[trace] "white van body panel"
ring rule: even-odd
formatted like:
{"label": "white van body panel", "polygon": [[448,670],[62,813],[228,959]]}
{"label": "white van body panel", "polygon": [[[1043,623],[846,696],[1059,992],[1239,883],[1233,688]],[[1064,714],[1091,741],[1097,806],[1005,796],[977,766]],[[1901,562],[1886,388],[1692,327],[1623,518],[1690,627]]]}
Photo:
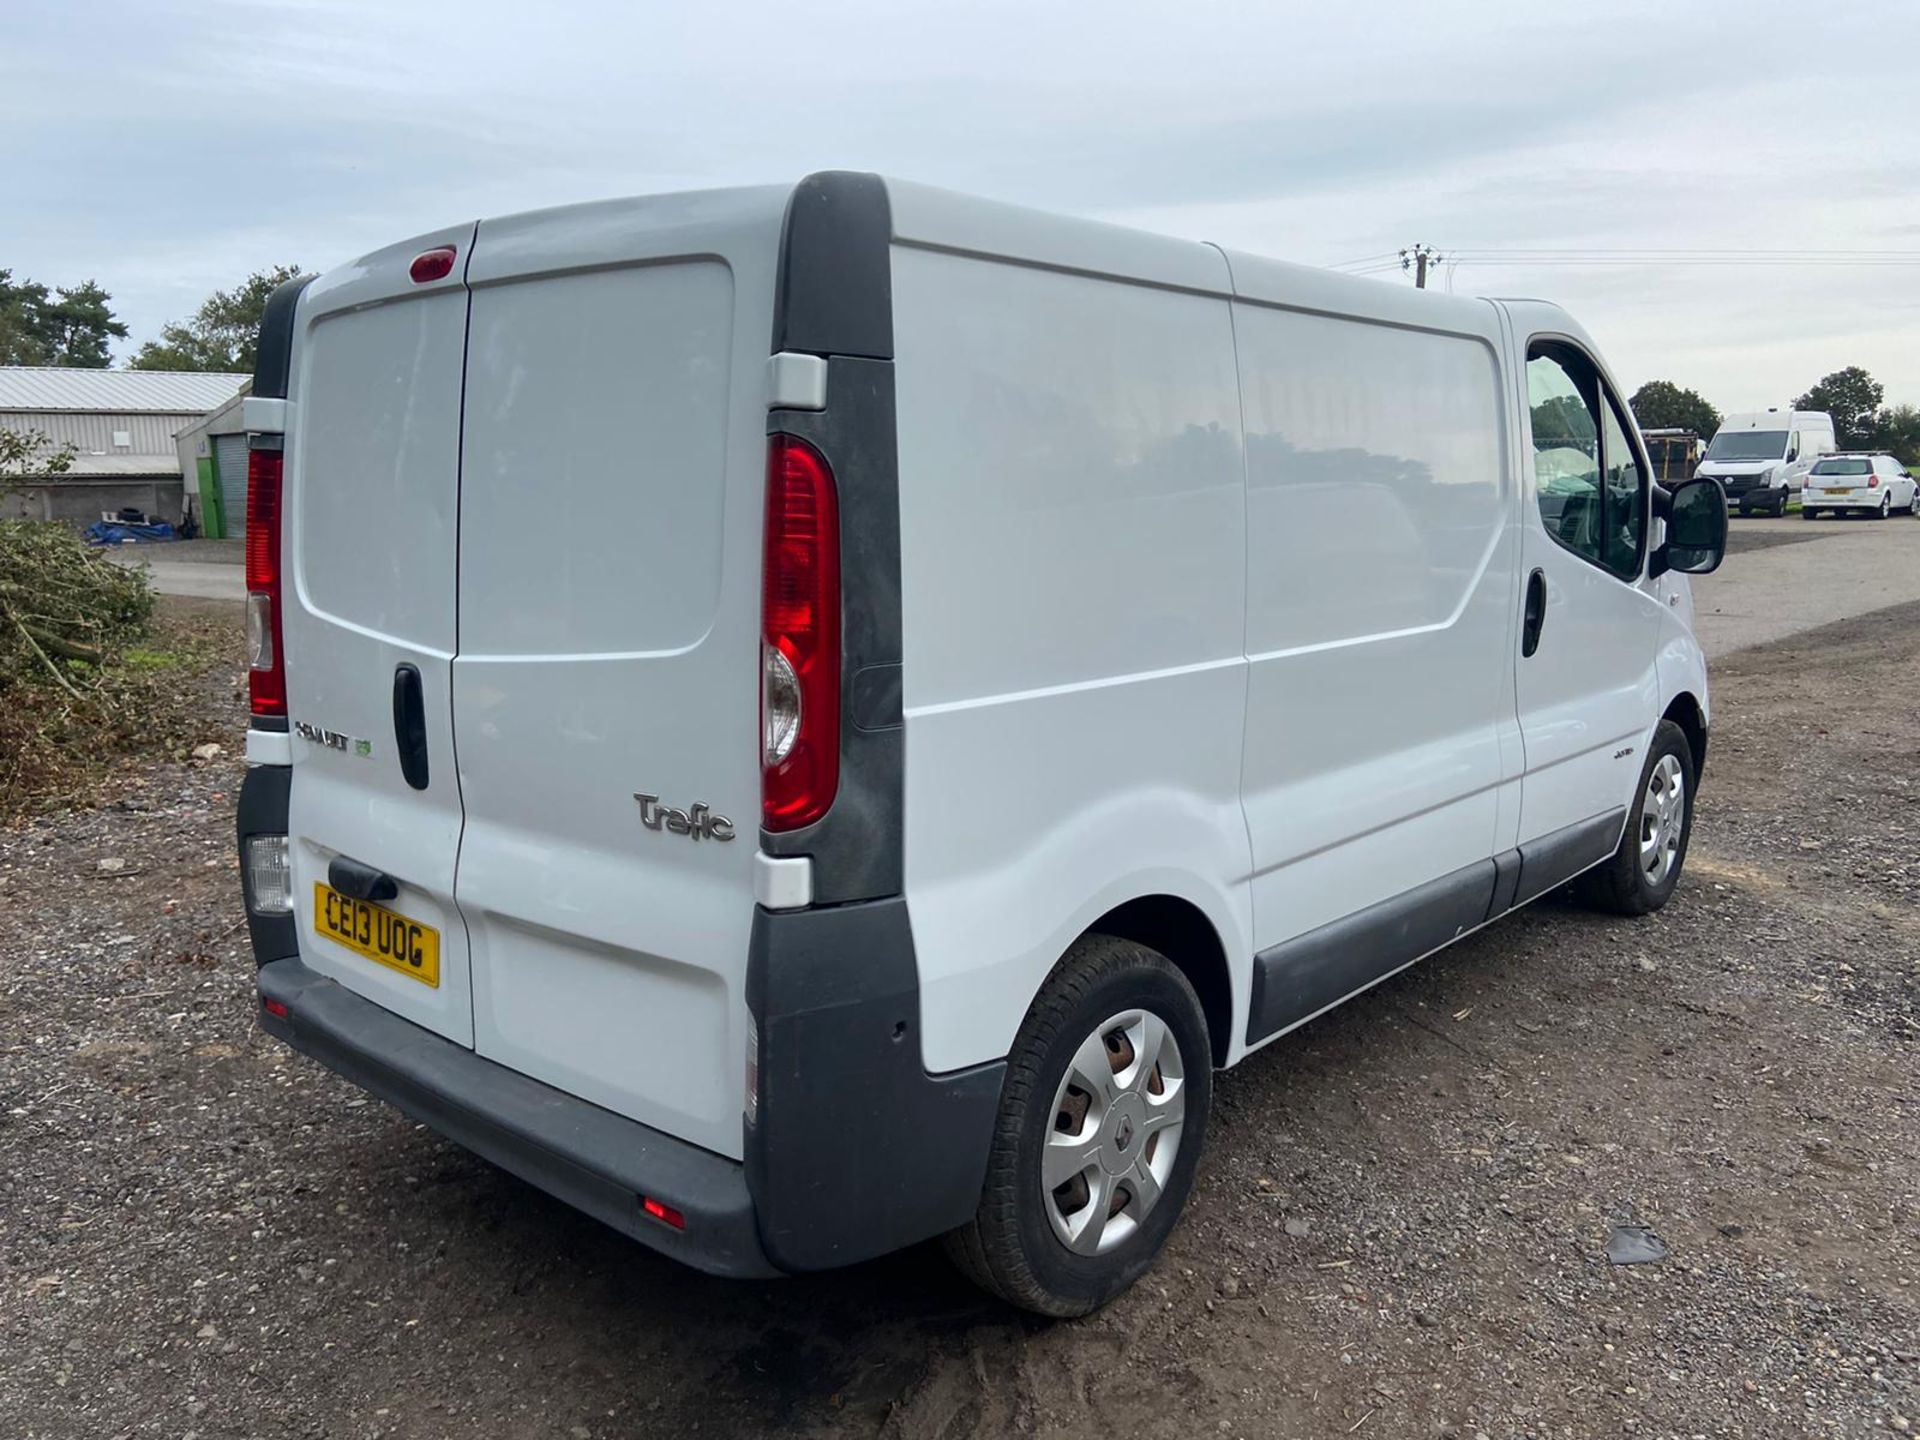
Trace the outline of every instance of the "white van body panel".
{"label": "white van body panel", "polygon": [[1512,660],[1518,532],[1497,313],[1485,302],[1413,296],[1370,282],[1329,283],[1314,271],[1235,253],[1231,257],[1247,450],[1249,697],[1242,786],[1254,858],[1255,949],[1261,951],[1490,857],[1502,846],[1502,789],[1517,778]]}
{"label": "white van body panel", "polygon": [[[1244,690],[1244,497],[1226,269],[1217,250],[1061,220],[1020,227],[1024,213],[983,206],[968,226],[939,227],[950,197],[900,186],[896,225],[925,241],[894,248],[906,766],[905,884],[921,973],[924,1063],[936,1073],[1004,1055],[1037,987],[1073,939],[1111,906],[1145,895],[1177,894],[1203,911],[1245,965],[1249,858],[1239,796]],[[1077,230],[1121,274],[1098,279],[1029,263],[1069,253]],[[1167,288],[1155,278],[1209,286],[1212,294]]]}
{"label": "white van body panel", "polygon": [[[753,831],[758,824],[757,693],[759,545],[772,288],[785,192],[778,188],[597,204],[480,223],[468,277],[473,292],[462,467],[459,655],[452,668],[466,825],[457,891],[472,939],[475,1047],[480,1055],[727,1156],[739,1154],[745,1034],[744,975],[753,904]],[[699,840],[644,828],[636,793],[684,810],[700,801],[733,824],[735,841]]]}
{"label": "white van body panel", "polygon": [[[314,281],[299,301],[289,399],[298,421],[289,433],[285,477],[283,632],[288,654],[288,709],[293,721],[343,737],[341,747],[294,738],[289,834],[297,918],[310,967],[412,1021],[463,1045],[473,1042],[467,936],[453,899],[463,813],[453,754],[450,660],[456,648],[455,583],[459,512],[459,426],[468,298],[458,272],[423,286],[409,280],[408,265],[423,250],[454,244],[464,257],[475,228],[469,223],[390,246]],[[440,980],[435,988],[367,961],[315,933],[311,906],[334,856],[344,855],[394,876],[401,892],[389,907],[434,927],[440,934]],[[393,680],[402,663],[421,672],[429,753],[435,758],[426,791],[410,790],[394,762]]]}

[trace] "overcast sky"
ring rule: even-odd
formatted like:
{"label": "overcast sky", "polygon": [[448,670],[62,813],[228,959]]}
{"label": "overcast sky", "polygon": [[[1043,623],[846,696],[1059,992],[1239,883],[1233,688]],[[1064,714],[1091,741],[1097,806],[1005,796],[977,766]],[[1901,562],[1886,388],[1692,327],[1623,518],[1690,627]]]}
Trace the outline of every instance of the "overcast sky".
{"label": "overcast sky", "polygon": [[8,192],[0,205],[0,267],[52,284],[98,279],[139,341],[252,270],[286,260],[321,270],[385,242],[461,218],[614,195],[796,177],[815,168],[862,168],[1331,266],[1426,241],[1441,251],[1648,251],[1904,251],[1902,264],[1534,263],[1478,257],[1436,276],[1462,293],[1539,295],[1565,303],[1595,335],[1625,384],[1669,377],[1730,410],[1785,403],[1826,371],[1861,363],[1885,383],[1890,400],[1920,403],[1920,0],[1447,3],[946,3],[588,3],[578,0],[7,0],[0,24],[0,93],[7,97]]}

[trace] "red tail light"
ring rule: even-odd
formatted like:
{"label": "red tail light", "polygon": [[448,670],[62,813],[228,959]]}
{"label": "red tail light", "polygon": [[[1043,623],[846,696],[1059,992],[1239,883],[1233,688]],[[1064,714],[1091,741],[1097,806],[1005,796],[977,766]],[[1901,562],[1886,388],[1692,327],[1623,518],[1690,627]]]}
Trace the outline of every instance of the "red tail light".
{"label": "red tail light", "polygon": [[762,655],[763,827],[770,831],[791,831],[817,822],[829,809],[837,791],[840,738],[841,597],[836,487],[829,465],[816,449],[794,436],[777,435],[770,438],[764,545]]}
{"label": "red tail light", "polygon": [[1880,483],[1880,477],[1876,472],[1870,476],[1868,483],[1868,488],[1877,488]]}
{"label": "red tail light", "polygon": [[283,466],[283,451],[255,448],[249,454],[245,551],[249,684],[252,715],[266,717],[285,717],[287,713],[281,619],[281,545],[280,530]]}

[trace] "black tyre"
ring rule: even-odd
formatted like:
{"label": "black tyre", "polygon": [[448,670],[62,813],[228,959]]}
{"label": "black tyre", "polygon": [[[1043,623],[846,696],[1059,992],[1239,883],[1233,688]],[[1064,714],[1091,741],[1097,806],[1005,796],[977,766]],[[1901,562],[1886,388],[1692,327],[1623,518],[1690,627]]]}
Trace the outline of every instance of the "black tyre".
{"label": "black tyre", "polygon": [[1690,838],[1695,788],[1694,757],[1683,730],[1665,719],[1656,728],[1634,804],[1617,852],[1611,859],[1582,876],[1576,886],[1581,899],[1593,908],[1626,915],[1644,915],[1664,906],[1680,879]]}
{"label": "black tyre", "polygon": [[1811,507],[1807,507],[1803,505],[1802,514],[1803,520],[1810,521],[1814,520],[1819,512]]}
{"label": "black tyre", "polygon": [[1190,1192],[1205,1135],[1211,1095],[1211,1052],[1203,1009],[1186,977],[1163,956],[1131,941],[1096,935],[1080,940],[1057,965],[1024,1020],[1012,1050],[980,1206],[972,1222],[946,1236],[946,1248],[962,1270],[983,1288],[1017,1306],[1056,1318],[1088,1314],[1121,1293],[1151,1266],[1177,1221]]}

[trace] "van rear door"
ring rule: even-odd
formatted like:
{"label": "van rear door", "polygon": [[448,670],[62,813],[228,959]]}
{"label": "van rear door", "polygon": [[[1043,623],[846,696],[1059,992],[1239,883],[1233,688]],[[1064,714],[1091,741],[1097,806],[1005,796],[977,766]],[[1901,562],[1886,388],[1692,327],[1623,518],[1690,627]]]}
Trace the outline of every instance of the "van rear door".
{"label": "van rear door", "polygon": [[461,637],[452,686],[466,820],[456,890],[472,936],[476,1051],[522,1073],[731,1157],[740,1155],[747,1019],[744,985],[752,916],[759,787],[758,696],[759,573],[772,298],[784,189],[617,201],[480,223],[470,273],[472,311],[465,400],[458,588]]}
{"label": "van rear door", "polygon": [[[454,652],[461,394],[469,297],[461,277],[475,228],[470,224],[395,245],[328,274],[308,287],[299,304],[285,480],[290,581],[282,601],[294,769],[288,822],[301,953],[311,967],[406,1018],[462,1044],[473,1043],[467,936],[452,898],[462,816],[452,734],[451,661]],[[415,258],[451,246],[454,263],[438,278],[412,279]],[[380,908],[344,904],[336,887],[361,891]],[[413,754],[411,778],[403,765],[402,744]]]}

